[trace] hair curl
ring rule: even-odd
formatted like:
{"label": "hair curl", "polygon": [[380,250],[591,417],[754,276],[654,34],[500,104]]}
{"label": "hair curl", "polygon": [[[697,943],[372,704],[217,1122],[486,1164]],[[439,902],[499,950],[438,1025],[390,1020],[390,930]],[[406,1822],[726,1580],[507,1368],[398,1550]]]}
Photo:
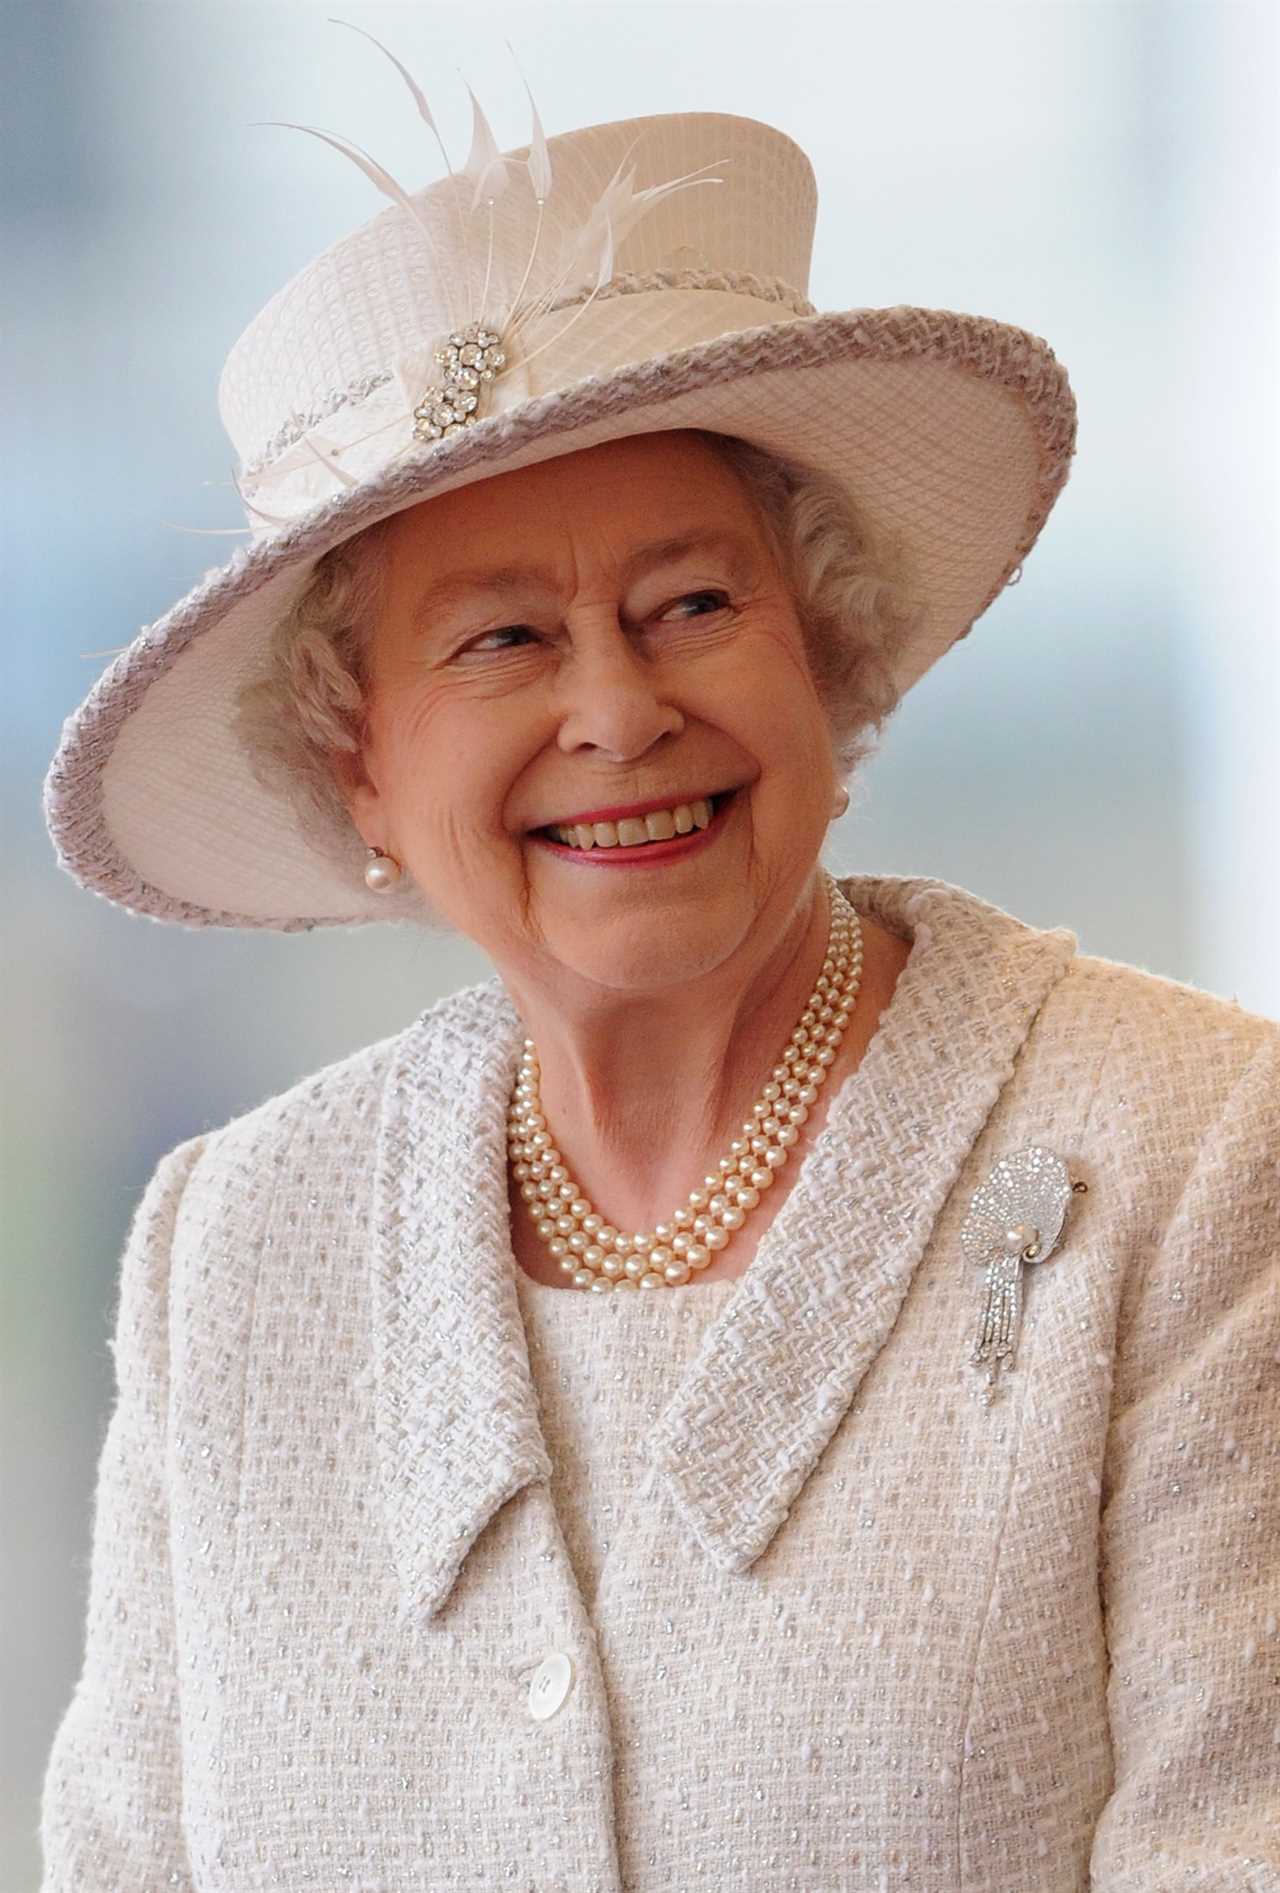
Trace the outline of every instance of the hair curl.
{"label": "hair curl", "polygon": [[[758,508],[795,599],[815,688],[827,712],[836,772],[845,779],[873,754],[879,733],[901,698],[894,679],[895,661],[918,618],[921,607],[910,597],[897,548],[874,540],[836,479],[739,439],[698,430],[701,436],[735,472]],[[235,728],[260,782],[290,798],[307,838],[346,873],[358,873],[366,855],[338,789],[332,762],[338,753],[358,754],[365,743],[368,650],[383,591],[389,522],[383,520],[323,555],[293,606],[272,631],[264,674],[238,692]],[[388,909],[440,922],[426,895],[407,878],[386,900]]]}

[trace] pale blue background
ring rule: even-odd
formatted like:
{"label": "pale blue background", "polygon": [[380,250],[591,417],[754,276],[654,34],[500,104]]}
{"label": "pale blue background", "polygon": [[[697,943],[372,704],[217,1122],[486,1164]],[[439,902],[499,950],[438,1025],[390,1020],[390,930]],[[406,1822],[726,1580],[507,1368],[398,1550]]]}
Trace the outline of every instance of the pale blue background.
{"label": "pale blue background", "polygon": [[[1276,891],[1274,10],[1245,4],[1024,4],[510,7],[357,5],[344,12],[386,40],[417,73],[459,152],[469,131],[461,65],[509,146],[527,137],[523,94],[502,42],[511,37],[551,133],[591,120],[689,108],[740,112],[776,122],[812,153],[823,196],[811,294],[821,307],[915,302],[997,315],[1047,336],[1072,373],[1082,413],[1077,469],[1023,580],[906,702],[840,839],[840,865],[943,876],[1038,924],[1073,926],[1086,948],[1280,1012]],[[341,130],[414,184],[437,174],[406,95],[373,50],[325,21],[336,4],[96,4],[7,9],[3,63],[14,85],[4,187],[9,401],[4,478],[7,1114],[6,1521],[4,1887],[36,1886],[35,1798],[49,1742],[79,1669],[94,1469],[111,1396],[110,1333],[120,1241],[138,1193],[161,1151],[409,1019],[440,991],[484,970],[476,956],[387,929],[280,938],[169,930],[116,912],[57,873],[38,815],[38,785],[60,725],[114,648],[181,594],[230,544],[172,528],[237,524],[213,390],[227,346],[279,283],[316,250],[382,207],[357,172],[310,141],[254,122],[289,117]]]}

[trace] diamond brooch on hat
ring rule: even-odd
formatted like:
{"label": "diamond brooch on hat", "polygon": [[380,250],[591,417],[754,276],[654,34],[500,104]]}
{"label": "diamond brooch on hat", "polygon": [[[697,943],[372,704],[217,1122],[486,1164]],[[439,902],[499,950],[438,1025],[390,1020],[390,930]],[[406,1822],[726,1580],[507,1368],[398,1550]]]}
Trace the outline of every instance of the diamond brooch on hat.
{"label": "diamond brooch on hat", "polygon": [[998,1375],[1012,1369],[1021,1326],[1024,1266],[1038,1266],[1050,1259],[1060,1244],[1072,1194],[1086,1192],[1087,1184],[1071,1180],[1064,1160],[1038,1144],[999,1159],[985,1182],[975,1191],[959,1239],[967,1260],[983,1265],[985,1290],[969,1365],[981,1372],[980,1401],[989,1406],[996,1392]]}
{"label": "diamond brooch on hat", "polygon": [[453,434],[479,418],[480,401],[486,385],[493,382],[507,363],[501,335],[478,322],[451,333],[446,343],[435,351],[435,362],[442,367],[444,387],[430,388],[413,411],[415,438],[429,442]]}

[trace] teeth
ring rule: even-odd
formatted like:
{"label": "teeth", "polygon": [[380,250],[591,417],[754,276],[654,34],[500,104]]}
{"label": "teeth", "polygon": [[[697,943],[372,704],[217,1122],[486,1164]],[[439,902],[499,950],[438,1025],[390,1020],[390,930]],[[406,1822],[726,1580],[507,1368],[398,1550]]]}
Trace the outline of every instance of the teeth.
{"label": "teeth", "polygon": [[552,825],[546,831],[562,845],[584,849],[595,847],[633,847],[686,835],[708,827],[714,812],[710,798],[698,798],[690,803],[652,812],[641,818],[624,818],[615,823],[606,821],[592,824]]}

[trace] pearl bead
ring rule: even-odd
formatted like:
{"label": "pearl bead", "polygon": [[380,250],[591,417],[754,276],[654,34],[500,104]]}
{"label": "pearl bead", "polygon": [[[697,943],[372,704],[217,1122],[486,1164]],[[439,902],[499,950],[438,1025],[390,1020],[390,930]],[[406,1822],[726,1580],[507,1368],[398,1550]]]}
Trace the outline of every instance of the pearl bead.
{"label": "pearl bead", "polygon": [[722,1250],[727,1244],[729,1240],[729,1235],[723,1228],[711,1227],[705,1233],[703,1239],[704,1244],[708,1250],[715,1251]]}
{"label": "pearl bead", "polygon": [[551,1255],[558,1259],[568,1254],[568,1243],[559,1235],[554,1235],[548,1239],[548,1248]]}
{"label": "pearl bead", "polygon": [[691,1271],[687,1262],[678,1259],[674,1259],[663,1268],[664,1279],[667,1284],[673,1286],[681,1285],[689,1280]]}
{"label": "pearl bead", "polygon": [[386,856],[376,856],[368,862],[364,870],[364,877],[366,884],[371,891],[378,892],[386,891],[395,886],[400,880],[402,871],[398,863]]}
{"label": "pearl bead", "polygon": [[606,1277],[615,1280],[624,1274],[624,1264],[622,1258],[614,1254],[605,1253],[600,1266],[601,1274]]}
{"label": "pearl bead", "polygon": [[614,1285],[611,1281],[603,1277],[595,1277],[590,1284],[590,1293],[612,1293]]}
{"label": "pearl bead", "polygon": [[581,1268],[574,1272],[572,1279],[575,1287],[588,1289],[592,1287],[596,1279],[593,1272],[585,1268]]}
{"label": "pearl bead", "polygon": [[673,1262],[674,1258],[671,1248],[664,1244],[656,1244],[648,1253],[648,1262],[651,1268],[656,1271],[662,1271]]}
{"label": "pearl bead", "polygon": [[762,1191],[770,1188],[774,1180],[774,1169],[766,1165],[752,1172],[751,1179],[751,1185],[754,1191]]}
{"label": "pearl bead", "polygon": [[703,1243],[691,1243],[685,1254],[684,1258],[691,1270],[698,1270],[704,1268],[710,1262],[710,1250]]}
{"label": "pearl bead", "polygon": [[720,1221],[723,1228],[734,1231],[742,1227],[745,1220],[745,1212],[735,1204],[726,1208],[720,1216]]}
{"label": "pearl bead", "polygon": [[648,1272],[648,1262],[646,1257],[636,1254],[631,1254],[626,1257],[624,1264],[624,1270],[626,1275],[634,1280],[638,1279]]}
{"label": "pearl bead", "polygon": [[641,1276],[639,1285],[643,1289],[658,1289],[666,1285],[663,1275],[652,1271]]}

